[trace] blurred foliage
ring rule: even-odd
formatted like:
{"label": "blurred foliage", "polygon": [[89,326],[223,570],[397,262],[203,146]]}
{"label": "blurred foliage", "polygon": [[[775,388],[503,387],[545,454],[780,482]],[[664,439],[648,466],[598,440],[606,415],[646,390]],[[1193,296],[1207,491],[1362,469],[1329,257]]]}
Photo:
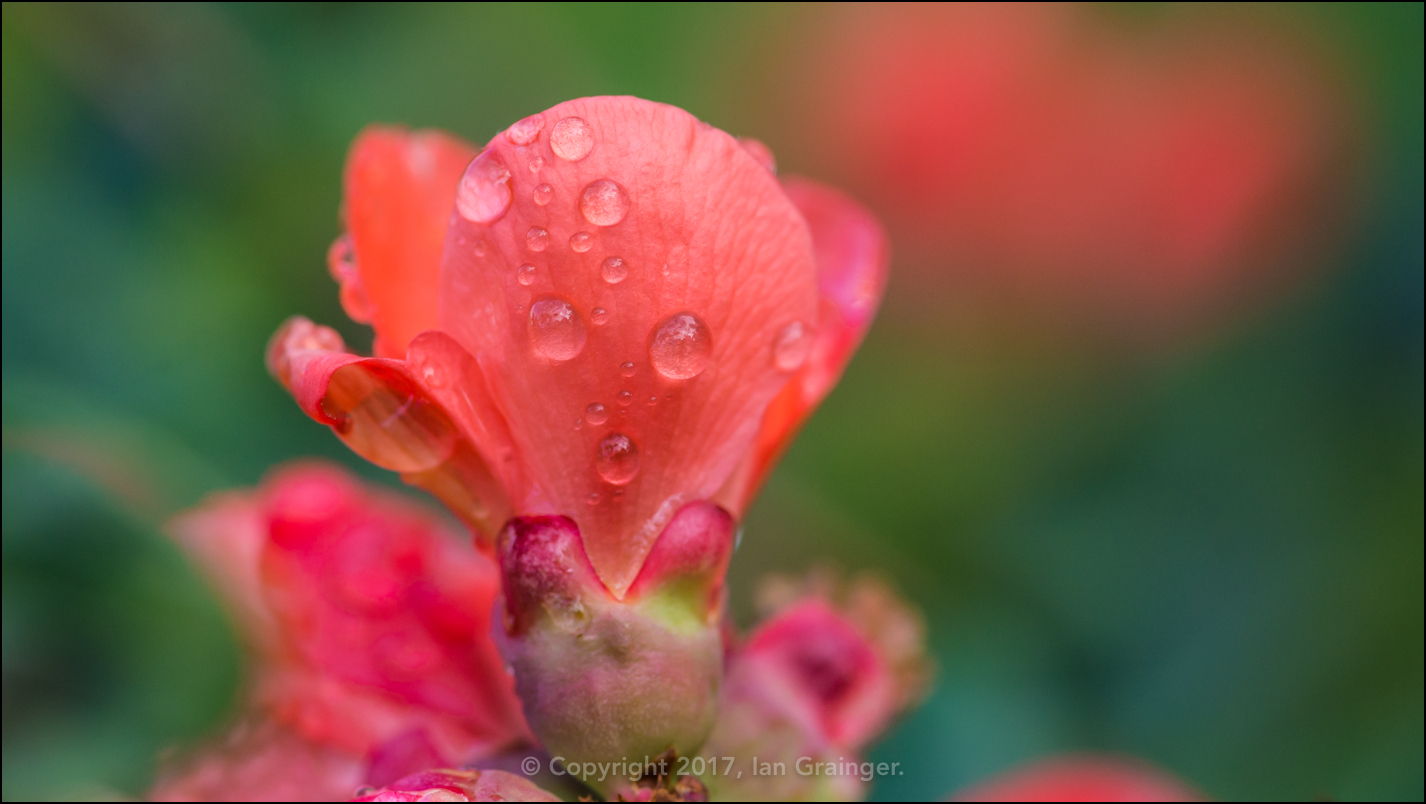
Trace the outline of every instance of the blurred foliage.
{"label": "blurred foliage", "polygon": [[[1361,106],[1370,176],[1352,236],[1327,275],[1251,318],[1193,344],[1144,356],[1112,355],[1042,337],[976,336],[890,303],[840,387],[808,426],[752,513],[732,577],[736,611],[746,622],[756,577],[769,570],[804,570],[814,558],[885,573],[925,610],[940,671],[934,695],[873,753],[908,769],[876,787],[877,798],[931,798],[1043,752],[1090,748],[1143,755],[1220,798],[1421,798],[1423,794],[1423,8],[1348,4],[1275,9],[1276,20],[1322,42]],[[274,462],[323,454],[390,484],[304,416],[261,367],[264,341],[286,315],[303,312],[363,346],[371,339],[342,315],[322,257],[337,228],[342,156],[354,133],[373,120],[442,127],[481,142],[512,121],[572,96],[628,93],[676,104],[737,134],[759,135],[757,115],[743,105],[752,55],[796,34],[806,11],[760,6],[90,6],[5,4],[3,14],[3,798],[14,799],[141,793],[159,749],[213,730],[227,715],[241,676],[239,651],[214,601],[159,528],[164,517],[214,488],[255,482]],[[1164,8],[1146,5],[1123,16],[1154,25]],[[782,167],[797,170],[798,154],[779,152]]]}

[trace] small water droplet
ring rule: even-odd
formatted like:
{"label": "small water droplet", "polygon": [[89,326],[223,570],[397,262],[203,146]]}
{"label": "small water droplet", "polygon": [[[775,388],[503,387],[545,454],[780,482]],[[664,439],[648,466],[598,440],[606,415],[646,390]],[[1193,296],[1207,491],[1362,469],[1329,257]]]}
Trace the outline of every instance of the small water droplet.
{"label": "small water droplet", "polygon": [[544,206],[549,204],[552,199],[553,193],[553,187],[545,182],[536,186],[532,193],[532,197],[535,204],[539,206]]}
{"label": "small water droplet", "polygon": [[578,161],[588,156],[594,145],[594,137],[591,127],[580,117],[567,117],[556,123],[550,136],[550,146],[556,156],[567,161]]}
{"label": "small water droplet", "polygon": [[615,256],[605,259],[601,266],[601,275],[604,281],[610,284],[617,284],[625,280],[628,274],[628,266],[622,258]]}
{"label": "small water droplet", "polygon": [[596,402],[589,405],[586,410],[586,417],[589,422],[594,425],[600,425],[605,423],[608,418],[608,413],[605,407],[601,404]]}
{"label": "small water droplet", "polygon": [[527,233],[527,246],[531,251],[540,252],[544,251],[548,244],[549,236],[547,230],[540,227],[532,227]]}
{"label": "small water droplet", "polygon": [[570,248],[574,251],[580,253],[588,252],[593,246],[593,237],[589,232],[579,231],[570,236],[569,242]]}
{"label": "small water droplet", "polygon": [[617,399],[620,405],[626,407],[632,404],[633,400],[633,394],[627,390],[622,390],[617,395]]}
{"label": "small water droplet", "polygon": [[609,320],[609,313],[605,308],[597,307],[591,311],[591,318],[594,324],[602,326]]}
{"label": "small water droplet", "polygon": [[596,467],[599,474],[606,482],[616,485],[625,485],[637,475],[639,468],[639,455],[636,445],[628,436],[620,433],[612,433],[601,441],[597,448]]}
{"label": "small water droplet", "polygon": [[551,360],[566,361],[576,357],[582,350],[586,340],[586,331],[581,317],[569,302],[557,297],[545,297],[531,304],[529,326],[533,345],[538,352]]}
{"label": "small water droplet", "polygon": [[537,173],[544,167],[544,159],[539,156],[534,156],[529,163],[529,168],[532,173]]}
{"label": "small water droplet", "polygon": [[606,227],[617,224],[625,218],[630,208],[630,199],[624,187],[609,179],[601,179],[593,182],[584,188],[580,201],[580,211],[584,218],[593,225]]}
{"label": "small water droplet", "polygon": [[630,361],[626,361],[619,366],[620,374],[624,377],[632,377],[636,372],[636,367],[634,363]]}
{"label": "small water droplet", "polygon": [[711,359],[713,346],[711,333],[706,324],[693,313],[685,311],[666,317],[655,327],[650,336],[649,349],[650,362],[659,373],[671,379],[688,379],[696,376],[705,370]]}
{"label": "small water droplet", "polygon": [[519,121],[507,129],[505,133],[508,140],[515,145],[523,146],[528,145],[536,140],[545,123],[543,115],[533,115]]}
{"label": "small water droplet", "polygon": [[809,329],[801,321],[795,321],[783,327],[774,340],[773,349],[774,363],[779,370],[786,372],[795,371],[803,365],[809,355],[814,340]]}
{"label": "small water droplet", "polygon": [[577,431],[582,429],[584,425],[584,419],[581,417],[577,417],[574,422],[573,429]]}
{"label": "small water droplet", "polygon": [[535,281],[536,269],[532,264],[524,264],[519,267],[517,271],[517,281],[523,286],[529,286]]}
{"label": "small water droplet", "polygon": [[482,239],[475,242],[473,246],[473,250],[476,255],[482,257],[488,253],[489,248],[487,243]]}
{"label": "small water droplet", "polygon": [[661,268],[661,276],[667,277],[671,275],[671,271],[670,266],[666,263],[664,263]]}
{"label": "small water droplet", "polygon": [[601,500],[601,495],[596,491],[591,491],[586,496],[586,504],[590,506],[597,506]]}
{"label": "small water droplet", "polygon": [[658,404],[659,398],[656,394],[647,398],[646,403],[650,407],[654,406]]}
{"label": "small water droplet", "polygon": [[467,169],[461,180],[457,193],[456,206],[461,216],[476,224],[490,224],[501,218],[509,208],[512,198],[510,172],[502,165],[492,159],[477,158]]}

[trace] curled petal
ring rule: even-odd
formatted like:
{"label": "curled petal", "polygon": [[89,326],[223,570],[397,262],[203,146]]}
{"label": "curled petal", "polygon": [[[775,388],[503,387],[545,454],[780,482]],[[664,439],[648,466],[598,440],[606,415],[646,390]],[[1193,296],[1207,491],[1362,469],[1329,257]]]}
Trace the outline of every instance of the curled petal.
{"label": "curled petal", "polygon": [[[490,534],[510,515],[503,489],[437,397],[439,393],[455,403],[428,375],[423,385],[407,361],[384,358],[364,358],[347,352],[338,333],[299,316],[285,322],[268,344],[267,369],[291,392],[301,408],[316,420],[328,425],[353,451],[379,466],[402,473],[406,480],[436,494],[479,532]],[[466,414],[461,421],[469,426],[474,417]],[[468,404],[456,409],[467,414]]]}
{"label": "curled petal", "polygon": [[1202,795],[1171,775],[1138,760],[1094,755],[1071,755],[1039,761],[1007,772],[956,794],[951,800],[977,802],[1019,801],[1032,802],[1185,802],[1206,800]]}
{"label": "curled petal", "polygon": [[595,570],[616,596],[623,597],[662,528],[686,501],[709,498],[723,485],[752,440],[768,402],[788,380],[773,356],[778,335],[792,323],[816,320],[817,283],[811,242],[802,216],[767,169],[733,138],[672,107],[631,98],[600,97],[570,101],[526,120],[492,141],[463,177],[442,260],[440,326],[479,363],[528,475],[523,486],[510,489],[517,511],[567,515],[577,521]]}
{"label": "curled petal", "polygon": [[559,798],[541,789],[528,780],[507,772],[495,770],[463,770],[443,769],[425,771],[413,774],[379,789],[365,791],[350,800],[360,802],[468,801],[475,802],[515,801],[528,802],[558,802]]}
{"label": "curled petal", "polygon": [[889,261],[889,245],[882,227],[873,215],[839,191],[806,179],[794,178],[784,181],[784,189],[805,218],[812,235],[818,275],[819,314],[815,330],[789,332],[781,343],[791,359],[801,361],[796,373],[768,407],[750,451],[718,497],[718,501],[739,517],[801,426],[832,389],[869,328],[885,288]]}
{"label": "curled petal", "polygon": [[444,132],[432,130],[412,131],[396,127],[371,126],[362,132],[353,144],[345,168],[343,215],[348,232],[335,243],[328,259],[332,274],[341,283],[343,306],[354,320],[372,324],[376,333],[375,352],[382,357],[402,358],[412,337],[436,326],[440,255],[460,176],[479,149]]}

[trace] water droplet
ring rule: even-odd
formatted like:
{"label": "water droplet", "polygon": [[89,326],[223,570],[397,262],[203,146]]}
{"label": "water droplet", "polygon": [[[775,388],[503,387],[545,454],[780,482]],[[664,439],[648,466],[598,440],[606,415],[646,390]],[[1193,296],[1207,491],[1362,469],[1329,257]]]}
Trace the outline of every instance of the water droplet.
{"label": "water droplet", "polygon": [[531,251],[540,252],[544,251],[548,244],[549,236],[547,230],[539,227],[532,227],[527,233],[527,246]]}
{"label": "water droplet", "polygon": [[573,429],[577,431],[582,429],[584,425],[584,419],[580,417],[577,417],[574,422]]}
{"label": "water droplet", "polygon": [[589,422],[594,425],[600,425],[605,423],[608,418],[608,413],[605,407],[601,404],[596,402],[589,405],[586,410],[586,417]]}
{"label": "water droplet", "polygon": [[631,392],[627,390],[622,390],[617,395],[617,399],[620,405],[626,407],[632,404],[633,400],[633,396]]}
{"label": "water droplet", "polygon": [[630,199],[624,188],[613,180],[601,179],[593,182],[584,188],[580,201],[580,211],[584,218],[593,225],[606,227],[617,224],[625,218],[630,208]]}
{"label": "water droplet", "polygon": [[467,169],[460,183],[455,204],[461,216],[476,224],[490,224],[501,218],[509,208],[512,198],[510,172],[493,159],[483,159],[478,157]]}
{"label": "water droplet", "polygon": [[659,399],[657,395],[654,395],[647,398],[646,403],[650,407],[654,406],[658,404]]}
{"label": "water droplet", "polygon": [[534,188],[532,195],[534,203],[539,206],[544,206],[549,204],[552,199],[553,194],[553,190],[552,186],[546,183],[542,183]]}
{"label": "water droplet", "polygon": [[652,331],[649,344],[650,362],[659,373],[671,379],[688,379],[698,375],[707,367],[712,355],[712,336],[707,326],[694,314],[685,311],[666,317]]}
{"label": "water droplet", "polygon": [[626,361],[619,366],[620,374],[624,377],[632,377],[636,372],[636,367],[634,363],[630,361]]}
{"label": "water droplet", "polygon": [[533,115],[519,121],[507,129],[505,133],[508,140],[515,145],[523,146],[528,145],[536,140],[545,123],[543,115]]}
{"label": "water droplet", "polygon": [[601,441],[597,448],[596,467],[599,474],[606,482],[616,485],[625,485],[637,475],[639,468],[639,455],[636,445],[629,437],[620,433],[612,433]]}
{"label": "water droplet", "polygon": [[609,313],[605,308],[597,307],[591,311],[591,318],[594,324],[601,326],[605,324],[609,319]]}
{"label": "water droplet", "polygon": [[550,146],[556,156],[567,161],[578,161],[588,156],[594,145],[594,137],[591,127],[580,117],[567,117],[556,123],[550,136]]}
{"label": "water droplet", "polygon": [[588,252],[593,246],[593,237],[589,232],[579,231],[570,236],[569,242],[570,248],[574,251],[580,253]]}
{"label": "water droplet", "polygon": [[536,267],[530,264],[524,264],[519,267],[517,271],[517,281],[523,286],[529,286],[536,280]]}
{"label": "water droplet", "polygon": [[616,256],[607,258],[601,265],[601,275],[604,281],[610,284],[617,284],[623,281],[628,275],[628,266],[622,258]]}
{"label": "water droplet", "polygon": [[436,363],[429,363],[422,367],[421,374],[422,380],[427,387],[437,389],[444,388],[449,384],[446,370],[440,365]]}
{"label": "water droplet", "polygon": [[800,321],[795,321],[782,328],[774,340],[773,349],[774,363],[779,370],[786,372],[795,371],[803,365],[810,353],[814,340],[809,329]]}
{"label": "water droplet", "polygon": [[661,276],[667,277],[671,275],[671,271],[670,266],[666,263],[664,263],[661,268]]}
{"label": "water droplet", "polygon": [[482,239],[475,242],[473,246],[473,250],[476,255],[482,257],[488,253],[489,248],[487,243]]}
{"label": "water droplet", "polygon": [[591,491],[586,496],[586,504],[592,507],[598,505],[601,500],[601,495],[596,491]]}
{"label": "water droplet", "polygon": [[533,345],[538,352],[551,360],[566,361],[576,357],[583,349],[586,339],[585,327],[581,318],[569,302],[557,297],[545,297],[533,303],[530,309],[530,332]]}

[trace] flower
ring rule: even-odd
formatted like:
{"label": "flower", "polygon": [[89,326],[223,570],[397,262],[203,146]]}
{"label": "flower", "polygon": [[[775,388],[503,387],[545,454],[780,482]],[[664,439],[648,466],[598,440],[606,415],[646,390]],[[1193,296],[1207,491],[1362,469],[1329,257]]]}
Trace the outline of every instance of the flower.
{"label": "flower", "polygon": [[1203,796],[1172,776],[1141,761],[1125,758],[1084,754],[1060,756],[1041,760],[1007,772],[957,793],[951,800],[974,802],[1018,801],[1033,802],[1175,802],[1204,801]]}
{"label": "flower", "polygon": [[[355,451],[439,496],[496,550],[504,577],[505,654],[514,666],[530,723],[548,748],[581,757],[630,755],[654,736],[685,752],[695,749],[710,725],[721,667],[716,660],[722,581],[736,520],[796,430],[833,386],[871,321],[885,282],[887,250],[878,222],[842,194],[807,180],[777,181],[768,149],[753,141],[740,141],[673,107],[624,96],[572,100],[518,122],[492,140],[462,171],[452,168],[474,150],[442,134],[371,128],[356,140],[346,173],[346,234],[330,253],[348,311],[376,329],[376,357],[350,355],[335,332],[298,317],[285,323],[268,346],[268,367],[310,416],[332,427]],[[697,694],[660,709],[589,681],[635,677],[630,662],[663,679],[686,672]],[[564,727],[582,705],[613,719],[603,736]],[[561,665],[576,657],[608,664],[579,676]],[[613,630],[628,626],[638,639],[612,646]],[[436,250],[431,232],[443,225],[444,246]]]}
{"label": "flower", "polygon": [[497,770],[471,771],[445,769],[424,771],[407,776],[379,789],[363,792],[351,800],[362,802],[468,801],[472,802],[509,801],[540,802],[558,802],[559,798],[539,788],[528,780],[507,772]]}
{"label": "flower", "polygon": [[1172,34],[1139,26],[1131,34],[1094,20],[1091,12],[1071,5],[949,5],[843,9],[800,49],[776,104],[790,113],[789,138],[871,202],[909,255],[907,301],[1016,303],[1106,325],[1111,333],[1175,333],[1302,275],[1327,241],[1342,195],[1343,119],[1325,81],[1290,43],[1262,26],[1240,24],[1230,31],[1201,22],[1177,25]]}
{"label": "flower", "polygon": [[179,542],[212,581],[233,614],[253,657],[243,719],[225,739],[196,753],[157,785],[154,797],[247,796],[292,785],[283,795],[347,796],[362,782],[382,783],[433,764],[478,759],[529,740],[512,685],[489,634],[491,607],[499,586],[495,565],[455,538],[424,511],[385,492],[366,487],[336,468],[307,462],[280,469],[256,491],[220,493],[174,521],[172,529]]}
{"label": "flower", "polygon": [[[863,575],[844,585],[825,575],[815,573],[801,583],[773,576],[765,581],[760,598],[771,614],[729,657],[718,722],[701,753],[714,756],[733,756],[741,763],[755,757],[759,767],[740,768],[742,775],[711,773],[702,777],[717,800],[860,800],[877,773],[876,766],[860,762],[859,752],[887,728],[894,717],[919,702],[929,683],[924,628],[920,616],[878,579]],[[829,771],[805,772],[817,765]]]}

